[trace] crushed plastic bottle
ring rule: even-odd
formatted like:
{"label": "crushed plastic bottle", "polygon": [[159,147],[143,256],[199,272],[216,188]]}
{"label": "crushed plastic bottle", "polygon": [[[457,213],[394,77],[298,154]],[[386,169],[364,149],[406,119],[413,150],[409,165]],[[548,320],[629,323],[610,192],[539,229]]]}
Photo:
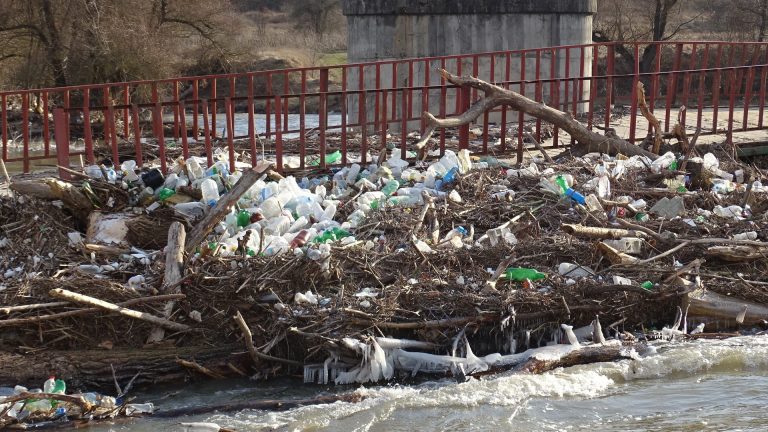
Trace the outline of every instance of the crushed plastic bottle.
{"label": "crushed plastic bottle", "polygon": [[220,198],[218,186],[215,181],[210,178],[206,178],[201,182],[200,186],[202,194],[202,202],[203,202],[211,207],[215,206],[219,199]]}

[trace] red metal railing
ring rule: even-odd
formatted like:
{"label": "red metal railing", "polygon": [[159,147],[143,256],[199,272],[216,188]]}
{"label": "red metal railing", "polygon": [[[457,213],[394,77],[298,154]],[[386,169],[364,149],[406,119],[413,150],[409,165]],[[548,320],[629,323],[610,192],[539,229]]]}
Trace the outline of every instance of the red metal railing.
{"label": "red metal railing", "polygon": [[[442,117],[462,112],[481,96],[475,90],[459,89],[445,83],[435,71],[439,66],[457,74],[472,74],[583,118],[589,127],[610,127],[616,104],[628,105],[629,125],[625,138],[638,141],[637,93],[637,82],[644,82],[649,106],[654,107],[668,132],[678,107],[687,106],[680,121],[712,134],[764,129],[768,43],[697,42],[624,43],[634,60],[620,56],[615,43],[580,45],[292,69],[0,92],[0,131],[3,160],[22,163],[23,172],[28,172],[34,160],[57,158],[57,164],[68,164],[71,156],[82,155],[88,163],[96,161],[96,154],[109,155],[116,164],[127,156],[142,164],[150,148],[155,150],[165,171],[169,146],[180,147],[182,156],[189,157],[192,138],[212,162],[214,147],[227,148],[230,164],[234,166],[237,148],[248,150],[254,160],[265,153],[282,169],[288,158],[298,157],[298,168],[307,168],[307,157],[315,157],[320,168],[326,168],[326,154],[335,149],[342,153],[339,165],[355,160],[368,163],[368,153],[389,145],[399,145],[402,158],[408,157],[408,132],[426,128],[420,113],[426,108]],[[478,122],[483,133],[471,142],[469,125],[458,129],[458,141],[442,130],[437,138],[441,152],[451,145],[477,152],[499,154],[514,151],[521,160],[524,150],[524,115],[502,107],[486,113]],[[649,44],[657,47],[651,71],[641,72],[638,59]],[[541,141],[543,129],[541,120],[532,120],[533,135]],[[490,125],[499,126],[500,141],[490,143]],[[551,146],[562,146],[556,129]],[[52,134],[56,136],[56,146],[51,150]],[[53,110],[60,110],[54,123]]]}

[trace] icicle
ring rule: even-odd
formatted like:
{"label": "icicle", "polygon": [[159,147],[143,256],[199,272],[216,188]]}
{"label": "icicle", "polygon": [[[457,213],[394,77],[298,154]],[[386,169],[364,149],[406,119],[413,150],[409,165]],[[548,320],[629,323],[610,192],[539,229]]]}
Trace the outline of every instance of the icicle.
{"label": "icicle", "polygon": [[605,338],[603,334],[601,324],[599,320],[599,316],[596,316],[592,324],[593,326],[592,337],[593,343],[598,344],[605,344]]}
{"label": "icicle", "polygon": [[572,326],[565,324],[561,324],[561,327],[565,332],[570,344],[575,346],[579,346],[579,342],[576,336],[573,331],[573,326]]}

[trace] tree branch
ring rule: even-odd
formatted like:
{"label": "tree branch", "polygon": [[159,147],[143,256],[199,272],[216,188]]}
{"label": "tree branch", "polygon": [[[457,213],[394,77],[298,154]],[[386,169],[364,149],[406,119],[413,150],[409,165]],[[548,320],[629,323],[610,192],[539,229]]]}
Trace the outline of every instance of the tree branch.
{"label": "tree branch", "polygon": [[589,130],[569,114],[530,99],[516,92],[489,83],[472,76],[459,77],[452,74],[441,68],[439,72],[445,80],[459,87],[471,87],[484,92],[485,96],[474,104],[464,113],[459,116],[439,119],[427,111],[422,114],[428,126],[417,146],[422,152],[426,152],[428,143],[437,128],[456,127],[469,124],[486,111],[495,107],[505,105],[516,111],[522,112],[555,125],[571,135],[578,143],[579,151],[590,152],[621,153],[628,156],[639,155],[647,156],[654,161],[658,156],[615,136],[604,136]]}

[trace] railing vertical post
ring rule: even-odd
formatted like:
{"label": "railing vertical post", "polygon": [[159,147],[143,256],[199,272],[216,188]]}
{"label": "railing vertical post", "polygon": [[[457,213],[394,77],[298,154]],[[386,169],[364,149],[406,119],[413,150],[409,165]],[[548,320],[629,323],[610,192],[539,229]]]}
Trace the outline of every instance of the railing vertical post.
{"label": "railing vertical post", "polygon": [[597,91],[596,87],[597,83],[596,77],[598,69],[599,53],[599,47],[597,45],[593,46],[592,67],[592,72],[590,75],[590,91],[587,112],[587,126],[589,130],[592,130],[594,125],[594,107]]}
{"label": "railing vertical post", "polygon": [[347,148],[347,83],[347,67],[342,65],[342,91],[340,104],[341,112],[341,142],[342,164],[346,165],[348,161]]}
{"label": "railing vertical post", "polygon": [[162,106],[160,102],[156,102],[154,105],[153,120],[156,137],[158,141],[159,155],[161,166],[161,171],[164,175],[167,171],[167,166],[165,150],[164,131],[162,116]]}
{"label": "railing vertical post", "polygon": [[186,122],[186,115],[185,111],[186,107],[182,99],[178,101],[179,108],[178,110],[179,114],[179,118],[180,134],[182,146],[182,153],[185,160],[189,158],[188,136],[188,132]]}
{"label": "railing vertical post", "polygon": [[613,86],[613,76],[615,72],[615,45],[608,45],[607,66],[607,78],[606,95],[605,110],[604,127],[609,128],[612,114],[613,96],[614,89]]}
{"label": "railing vertical post", "polygon": [[[552,49],[550,53],[551,57],[550,62],[550,92],[549,105],[555,109],[559,109],[559,95],[560,81],[557,77],[558,73],[558,57],[556,49]],[[557,125],[553,125],[553,147],[555,148],[559,147],[559,138],[558,140],[559,130]]]}
{"label": "railing vertical post", "polygon": [[326,139],[327,117],[327,96],[329,80],[329,68],[324,68],[320,70],[320,87],[319,89],[320,93],[319,116],[319,135],[320,157],[320,167],[324,169],[326,168],[325,154],[326,152]]}
{"label": "railing vertical post", "polygon": [[229,166],[230,172],[234,172],[236,167],[235,166],[234,133],[234,120],[233,105],[230,97],[225,97],[225,122],[229,160]]}
{"label": "railing vertical post", "polygon": [[760,85],[759,108],[758,124],[758,128],[762,129],[764,124],[763,117],[764,117],[766,96],[766,83],[768,76],[768,66],[762,66],[761,69]]}
{"label": "railing vertical post", "polygon": [[[507,148],[506,146],[507,132],[507,123],[508,107],[505,105],[501,107],[501,128],[500,133],[501,147],[501,151],[505,152]],[[508,51],[505,56],[505,64],[504,83],[503,87],[506,89],[510,88],[509,84],[511,77],[511,55]]]}
{"label": "railing vertical post", "polygon": [[136,157],[136,163],[139,168],[143,165],[143,158],[141,142],[141,128],[140,123],[139,110],[138,105],[134,103],[131,108],[132,114],[132,119],[134,131],[134,145]]}
{"label": "railing vertical post", "polygon": [[664,131],[669,133],[671,118],[671,111],[676,99],[678,75],[681,67],[681,60],[683,45],[681,44],[677,44],[673,68],[669,76],[667,88],[666,108],[665,113]]}
{"label": "railing vertical post", "polygon": [[[424,79],[422,91],[421,112],[429,111],[430,97],[429,90],[431,78],[430,74],[430,70],[431,64],[429,60],[424,60]],[[426,128],[426,120],[423,115],[419,115],[420,121],[420,133],[423,134]]]}
{"label": "railing vertical post", "polygon": [[285,71],[283,78],[283,96],[285,96],[283,106],[283,131],[286,132],[289,130],[289,100],[288,96],[290,92],[289,82],[289,73]]}
{"label": "railing vertical post", "polygon": [[7,115],[7,98],[4,93],[0,98],[0,122],[2,123],[0,126],[2,128],[0,133],[2,140],[1,144],[2,146],[2,155],[0,155],[4,161],[8,159],[8,138]]}
{"label": "railing vertical post", "polygon": [[410,92],[405,88],[401,90],[402,94],[401,101],[401,120],[400,143],[401,159],[405,160],[407,157],[407,135],[408,121],[406,113],[408,108],[408,100],[410,96]]}
{"label": "railing vertical post", "polygon": [[360,126],[360,154],[365,154],[368,150],[368,108],[366,100],[365,85],[365,66],[361,65],[359,66],[357,80],[357,86],[359,91],[357,99],[357,119]]}
{"label": "railing vertical post", "polygon": [[639,76],[640,72],[639,45],[635,43],[634,46],[634,73],[631,91],[631,102],[630,119],[629,140],[630,144],[635,142],[637,121],[638,97],[638,86],[640,78]]}
{"label": "railing vertical post", "polygon": [[22,121],[23,155],[23,173],[30,173],[29,144],[30,144],[29,117],[29,101],[30,93],[22,93]]}
{"label": "railing vertical post", "polygon": [[[440,100],[440,104],[439,109],[441,118],[445,118],[447,114],[447,95],[448,93],[446,81],[443,79],[441,79]],[[443,156],[445,152],[446,137],[446,133],[445,128],[441,128],[440,133],[439,148],[440,146],[440,155]],[[441,58],[441,69],[445,70],[446,66],[445,58]]]}
{"label": "railing vertical post", "polygon": [[[483,149],[483,154],[488,154],[489,130],[490,115],[489,112],[490,110],[486,110],[483,115],[482,143]],[[489,70],[490,78],[488,82],[493,83],[495,82],[495,61],[493,56],[491,56]]]}
{"label": "railing vertical post", "polygon": [[731,144],[733,143],[734,117],[735,103],[737,91],[737,88],[740,87],[740,82],[737,83],[737,79],[741,79],[741,76],[738,69],[731,71],[729,80],[730,84],[729,106],[728,121],[728,134],[727,139]]}
{"label": "railing vertical post", "polygon": [[717,134],[718,128],[717,122],[719,113],[720,90],[721,82],[721,70],[720,70],[722,59],[722,54],[723,48],[722,44],[717,44],[717,51],[715,65],[715,74],[712,87],[713,91],[712,101],[713,105],[712,133]]}
{"label": "railing vertical post", "polygon": [[[535,66],[535,80],[536,80],[534,92],[534,101],[541,103],[543,102],[543,91],[541,81],[541,65],[542,49],[536,49]],[[536,139],[540,142],[542,141],[541,136],[541,120],[537,117],[535,131]]]}
{"label": "railing vertical post", "polygon": [[211,132],[211,137],[216,139],[217,135],[217,125],[216,121],[217,113],[217,107],[218,103],[217,98],[217,82],[216,78],[210,79],[211,83],[211,92],[210,96],[211,110],[210,114],[211,116],[211,126],[210,124]]}
{"label": "railing vertical post", "polygon": [[[119,159],[118,144],[115,120],[115,114],[114,107],[110,96],[107,99],[107,117],[105,120],[105,125],[109,125],[111,145],[112,149],[113,165],[116,169],[120,163]],[[105,139],[106,142],[106,136]]]}
{"label": "railing vertical post", "polygon": [[122,89],[123,99],[122,103],[125,107],[123,109],[123,135],[126,140],[129,138],[129,134],[130,132],[129,128],[130,118],[130,111],[128,107],[130,103],[129,85],[125,84]]}
{"label": "railing vertical post", "polygon": [[[59,167],[69,168],[70,164],[69,159],[69,139],[67,127],[68,120],[66,111],[61,108],[54,108],[54,134],[56,146],[57,163]],[[59,168],[59,177],[64,180],[71,180],[71,174],[63,169]]]}
{"label": "railing vertical post", "polygon": [[82,108],[83,122],[83,129],[86,159],[89,164],[95,163],[95,158],[93,144],[93,137],[91,124],[90,107],[90,89],[86,87],[83,91],[83,104]]}
{"label": "railing vertical post", "polygon": [[[469,147],[469,132],[470,126],[467,124],[459,127],[459,150],[468,149]],[[471,96],[471,92],[470,88],[465,86],[460,89],[461,112],[466,112],[470,108]]]}
{"label": "railing vertical post", "polygon": [[[523,159],[524,145],[523,133],[525,118],[523,111],[518,111],[518,118],[517,141],[517,163],[522,163]],[[526,67],[527,51],[523,51],[521,54],[520,71],[521,69],[520,78],[520,94],[525,96],[526,92]]]}
{"label": "railing vertical post", "polygon": [[179,111],[179,104],[178,106],[179,98],[179,83],[175,79],[172,83],[173,86],[172,91],[173,112],[174,123],[173,130],[173,136],[175,141],[178,142],[180,137],[179,130],[179,118],[180,120]]}
{"label": "railing vertical post", "polygon": [[257,156],[255,121],[254,96],[254,78],[252,74],[249,74],[247,83],[248,89],[248,98],[247,102],[248,106],[247,112],[248,120],[248,136],[251,153],[251,163],[254,168],[256,166]]}
{"label": "railing vertical post", "polygon": [[192,131],[194,139],[197,140],[199,136],[199,118],[198,120],[199,112],[199,80],[193,80],[192,85],[192,97],[194,101],[193,104],[193,116]]}
{"label": "railing vertical post", "polygon": [[380,117],[380,108],[381,102],[380,98],[381,82],[381,63],[375,63],[375,84],[374,89],[375,93],[374,108],[374,131],[378,131],[384,128],[379,124]]}
{"label": "railing vertical post", "polygon": [[306,139],[305,135],[306,129],[306,104],[307,82],[307,77],[306,70],[302,70],[301,77],[301,94],[299,100],[299,112],[300,116],[299,121],[299,141],[300,163],[300,167],[302,170],[305,166],[306,152]]}
{"label": "railing vertical post", "polygon": [[[701,129],[702,125],[703,112],[704,104],[704,94],[706,87],[706,81],[707,73],[703,70],[699,75],[698,99],[697,118],[697,129]],[[709,44],[705,44],[701,67],[701,69],[707,69],[709,60]]]}
{"label": "railing vertical post", "polygon": [[42,92],[42,102],[43,106],[42,109],[43,137],[45,149],[45,155],[46,157],[50,156],[50,127],[48,117],[49,119],[49,107],[48,92]]}
{"label": "railing vertical post", "polygon": [[[201,104],[202,108],[203,124],[204,142],[205,152],[207,160],[207,165],[210,167],[213,163],[213,159],[211,141],[211,132],[209,116],[209,104],[207,100],[203,100]],[[267,118],[267,123],[269,123],[269,118]]]}
{"label": "railing vertical post", "polygon": [[[282,130],[281,113],[282,115],[282,104],[283,102],[280,95],[276,95],[274,99],[275,133],[276,170],[281,173],[283,172],[283,153]],[[322,163],[324,168],[324,153],[321,153]],[[324,143],[320,146],[324,148]],[[267,122],[271,121],[268,117]]]}

